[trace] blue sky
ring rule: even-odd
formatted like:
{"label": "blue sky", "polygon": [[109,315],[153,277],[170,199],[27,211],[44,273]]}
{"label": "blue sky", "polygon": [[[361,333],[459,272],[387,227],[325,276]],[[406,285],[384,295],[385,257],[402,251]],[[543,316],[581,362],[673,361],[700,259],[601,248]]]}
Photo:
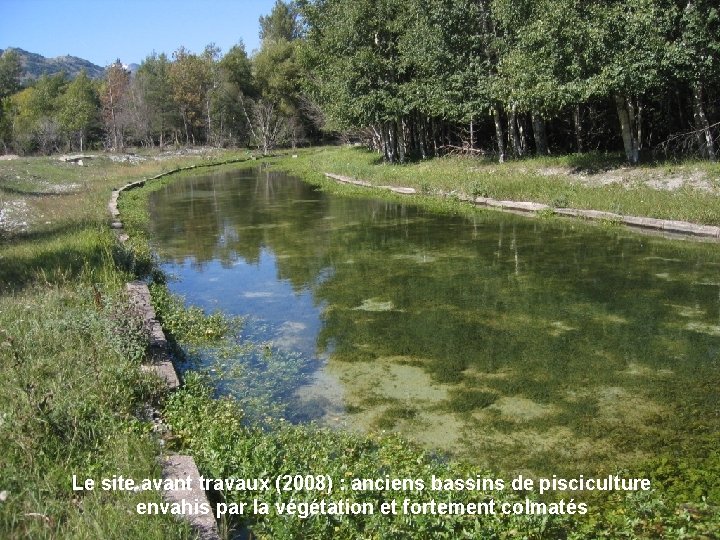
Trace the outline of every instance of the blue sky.
{"label": "blue sky", "polygon": [[49,57],[68,55],[80,57],[104,67],[119,58],[124,63],[139,63],[153,51],[170,54],[182,45],[193,52],[200,53],[207,44],[213,42],[225,52],[242,39],[249,54],[259,46],[258,29],[258,17],[270,12],[275,0],[22,0],[0,0],[0,48],[17,47]]}

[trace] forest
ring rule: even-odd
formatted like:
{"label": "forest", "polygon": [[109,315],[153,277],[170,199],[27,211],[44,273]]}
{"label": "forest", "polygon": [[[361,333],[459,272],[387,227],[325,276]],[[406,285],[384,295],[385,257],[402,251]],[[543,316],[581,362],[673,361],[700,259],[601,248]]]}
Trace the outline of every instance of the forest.
{"label": "forest", "polygon": [[224,53],[211,43],[199,54],[180,47],[169,56],[162,52],[148,55],[135,73],[130,73],[119,60],[106,68],[104,79],[95,81],[82,74],[71,81],[62,75],[44,76],[21,89],[19,62],[10,49],[0,57],[0,150],[22,154],[44,154],[93,148],[117,151],[136,146],[197,145],[255,147],[266,154],[275,147],[305,145],[331,140],[367,144],[392,164],[450,153],[490,155],[501,161],[535,155],[622,151],[628,163],[671,158],[717,159],[720,130],[720,10],[715,0],[302,0],[277,1],[270,14],[260,18],[261,47],[249,54],[241,42]]}

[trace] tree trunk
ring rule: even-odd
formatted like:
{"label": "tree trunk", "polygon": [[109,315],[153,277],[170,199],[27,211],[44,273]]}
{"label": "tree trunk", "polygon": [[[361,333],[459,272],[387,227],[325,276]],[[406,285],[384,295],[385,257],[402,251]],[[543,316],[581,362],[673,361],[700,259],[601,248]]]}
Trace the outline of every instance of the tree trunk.
{"label": "tree trunk", "polygon": [[409,147],[411,151],[414,158],[420,156],[419,132],[416,115],[412,114],[409,118],[408,122],[409,140]]}
{"label": "tree trunk", "polygon": [[395,143],[393,130],[393,126],[391,122],[386,122],[384,127],[387,134],[386,136],[387,142],[386,149],[387,147],[387,153],[386,158],[389,163],[395,163],[396,160],[395,155]]}
{"label": "tree trunk", "polygon": [[518,130],[516,106],[513,104],[508,115],[508,133],[514,156],[517,157],[522,157],[523,153],[520,138],[520,134]]}
{"label": "tree trunk", "polygon": [[389,153],[389,147],[386,127],[383,123],[380,126],[381,143],[383,159],[384,161],[388,161]]}
{"label": "tree trunk", "polygon": [[384,155],[383,140],[381,133],[380,134],[381,129],[378,129],[378,126],[373,124],[371,127],[372,131],[372,141],[371,146],[373,150]]}
{"label": "tree trunk", "polygon": [[[639,98],[637,101],[637,107],[634,120],[636,127],[637,136],[636,137],[638,148],[638,152],[643,151],[643,117],[644,107]],[[634,107],[631,105],[629,109],[631,113]]]}
{"label": "tree trunk", "polygon": [[626,157],[629,163],[633,165],[638,164],[639,158],[638,143],[636,137],[635,115],[631,105],[628,103],[626,98],[619,94],[615,94],[615,101],[620,123],[623,141]]}
{"label": "tree trunk", "polygon": [[111,111],[112,120],[113,126],[113,135],[114,139],[113,144],[113,149],[116,153],[118,150],[118,132],[117,125],[115,117],[115,114],[114,107]]}
{"label": "tree trunk", "polygon": [[521,114],[516,116],[516,122],[518,127],[519,139],[519,143],[521,151],[521,155],[525,156],[528,152],[527,143],[527,134],[529,130],[527,126],[527,120],[525,115]]}
{"label": "tree trunk", "polygon": [[576,143],[576,150],[578,153],[582,153],[584,149],[584,137],[582,127],[582,112],[580,104],[576,104],[573,109],[573,118],[575,135]]}
{"label": "tree trunk", "polygon": [[675,98],[678,111],[678,118],[681,126],[686,124],[685,116],[683,109],[684,109],[683,105],[681,101],[680,92],[676,86],[675,91]]}
{"label": "tree trunk", "polygon": [[506,159],[505,130],[504,132],[502,117],[502,106],[497,102],[493,108],[493,112],[496,134],[499,157],[499,162],[504,163]]}
{"label": "tree trunk", "polygon": [[470,132],[470,148],[471,150],[475,148],[474,131],[474,125],[472,116],[469,124]]}
{"label": "tree trunk", "polygon": [[398,143],[397,144],[399,162],[404,163],[406,159],[406,149],[405,128],[403,120],[397,120],[395,123],[395,128],[397,132]]}
{"label": "tree trunk", "polygon": [[206,144],[211,145],[212,143],[212,134],[211,111],[211,107],[209,95],[206,100],[207,121],[207,125]]}
{"label": "tree trunk", "polygon": [[549,152],[547,140],[546,125],[545,121],[538,112],[533,112],[532,115],[533,132],[536,148],[537,155],[547,155]]}
{"label": "tree trunk", "polygon": [[427,125],[425,118],[420,117],[417,122],[418,126],[419,136],[419,143],[421,155],[422,159],[428,159]]}
{"label": "tree trunk", "polygon": [[190,141],[190,138],[188,130],[188,125],[186,113],[183,111],[182,115],[184,127],[186,145],[188,145]]}
{"label": "tree trunk", "polygon": [[701,155],[713,161],[717,158],[711,128],[703,107],[703,86],[700,82],[694,84],[692,88],[693,100],[693,109],[695,124],[698,131],[698,138],[700,143]]}

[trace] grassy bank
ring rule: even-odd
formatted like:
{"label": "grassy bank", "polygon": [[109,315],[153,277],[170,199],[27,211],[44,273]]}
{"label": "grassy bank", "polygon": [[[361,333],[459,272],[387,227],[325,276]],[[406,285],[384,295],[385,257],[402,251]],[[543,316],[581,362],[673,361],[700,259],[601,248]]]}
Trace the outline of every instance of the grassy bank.
{"label": "grassy bank", "polygon": [[135,275],[125,267],[132,255],[119,249],[108,227],[107,202],[112,188],[133,180],[184,165],[206,163],[207,156],[168,156],[161,159],[147,159],[133,163],[115,162],[102,156],[86,161],[83,167],[47,158],[31,158],[0,162],[0,291],[0,523],[0,538],[190,538],[190,528],[170,516],[149,518],[133,512],[136,502],[160,499],[156,491],[139,494],[102,490],[73,492],[72,477],[101,479],[119,475],[135,478],[159,478],[160,472],[156,459],[161,450],[145,410],[148,404],[161,400],[160,383],[139,370],[147,337],[128,308],[122,285]]}
{"label": "grassy bank", "polygon": [[376,184],[413,187],[426,194],[446,193],[488,197],[496,199],[539,202],[558,207],[602,210],[622,214],[688,221],[700,224],[720,225],[720,206],[716,203],[720,190],[720,165],[706,162],[660,163],[632,168],[624,166],[619,157],[594,154],[536,158],[499,164],[488,158],[467,158],[454,156],[395,166],[381,164],[377,155],[360,148],[320,148],[299,154],[298,158],[283,164],[284,169],[320,183],[322,174],[328,172],[349,176]]}
{"label": "grassy bank", "polygon": [[[120,198],[124,222],[133,236],[130,251],[119,249],[107,228],[107,202],[111,188],[179,166],[207,162],[202,155],[128,164],[96,159],[83,168],[45,158],[0,162],[0,197],[25,209],[0,241],[0,412],[0,538],[190,538],[188,528],[171,517],[139,516],[132,511],[135,503],[157,498],[157,493],[135,494],[108,491],[73,493],[71,476],[100,478],[120,474],[136,478],[160,476],[154,459],[162,451],[142,413],[147,402],[161,402],[159,385],[139,370],[145,337],[126,307],[121,284],[135,276],[139,254],[143,271],[150,269],[146,236],[148,191],[178,178],[174,176]],[[272,516],[233,520],[232,527],[251,527],[255,538],[637,538],[711,538],[719,528],[716,493],[705,499],[716,482],[720,456],[704,461],[668,457],[626,474],[649,476],[659,488],[649,493],[586,499],[592,511],[586,516],[503,516],[473,517],[422,515],[409,519],[398,516],[283,518]],[[232,399],[216,399],[200,377],[190,376],[188,386],[164,404],[165,418],[176,434],[171,447],[194,454],[202,473],[214,477],[268,477],[288,473],[329,475],[334,478],[428,478],[433,474],[451,479],[499,474],[434,456],[396,437],[381,435],[362,436],[276,422],[272,431],[242,423],[243,413]],[[451,158],[393,168],[374,163],[374,156],[354,149],[325,149],[300,152],[298,159],[276,159],[272,164],[319,183],[325,170],[382,183],[419,186],[424,192],[475,189],[482,178],[500,183],[492,171],[474,173],[477,162]],[[222,321],[210,318],[207,327],[197,312],[181,315],[182,308],[159,292],[160,314],[177,340],[192,340],[192,332],[223,327]],[[428,502],[431,492],[356,491],[324,498],[377,504],[382,500]],[[515,502],[525,497],[508,492],[459,492],[453,500]],[[266,502],[308,501],[322,497],[309,491],[263,495]],[[231,492],[217,494],[228,502],[252,502],[253,494]],[[521,183],[528,189],[538,175],[532,173]],[[708,201],[693,189],[698,209]],[[515,196],[487,193],[497,197],[524,198],[521,191]]]}

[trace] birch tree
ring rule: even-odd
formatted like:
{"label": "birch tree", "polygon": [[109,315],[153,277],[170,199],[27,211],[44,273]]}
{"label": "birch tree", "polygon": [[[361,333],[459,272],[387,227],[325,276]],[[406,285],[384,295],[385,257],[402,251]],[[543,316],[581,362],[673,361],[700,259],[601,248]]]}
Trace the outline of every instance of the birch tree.
{"label": "birch tree", "polygon": [[691,0],[679,3],[677,25],[678,38],[671,45],[670,64],[672,71],[689,87],[692,105],[693,129],[697,139],[700,155],[713,161],[717,160],[717,153],[714,132],[718,132],[717,125],[711,126],[707,112],[707,86],[720,78],[720,7],[716,2],[708,0]]}

